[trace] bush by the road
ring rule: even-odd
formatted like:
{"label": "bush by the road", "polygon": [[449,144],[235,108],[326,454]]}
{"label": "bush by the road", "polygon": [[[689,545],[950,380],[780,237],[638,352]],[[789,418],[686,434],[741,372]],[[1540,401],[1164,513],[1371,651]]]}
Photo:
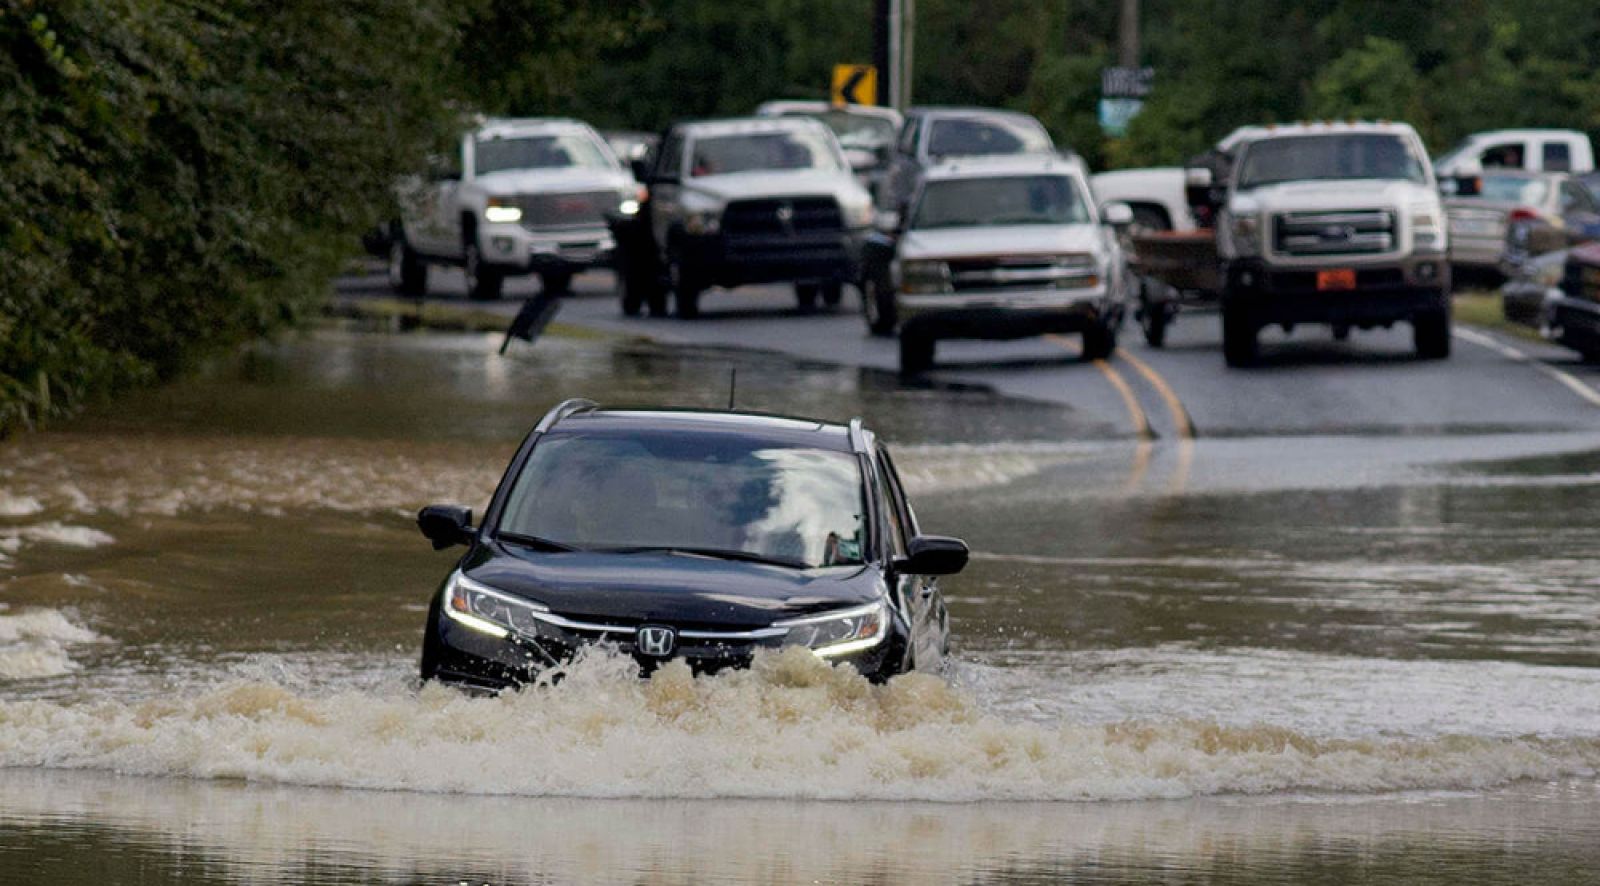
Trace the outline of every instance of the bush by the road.
{"label": "bush by the road", "polygon": [[0,299],[0,433],[35,423],[98,392],[169,375],[206,351],[279,329],[320,301],[328,274],[349,252],[351,237],[380,217],[395,174],[415,164],[448,111],[440,86],[461,25],[446,5],[400,0],[262,3],[191,0],[0,0]]}

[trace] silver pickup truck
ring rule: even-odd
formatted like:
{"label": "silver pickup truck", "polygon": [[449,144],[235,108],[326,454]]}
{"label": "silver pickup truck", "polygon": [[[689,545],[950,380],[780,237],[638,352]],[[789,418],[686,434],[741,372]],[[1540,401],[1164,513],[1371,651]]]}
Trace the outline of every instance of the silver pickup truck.
{"label": "silver pickup truck", "polygon": [[538,272],[546,291],[565,292],[574,273],[610,263],[614,247],[606,216],[637,213],[643,193],[606,143],[588,124],[566,119],[493,119],[460,139],[459,154],[428,175],[402,183],[399,194],[403,217],[393,224],[390,251],[390,280],[405,295],[424,294],[429,264],[460,265],[465,271],[469,296],[476,299],[498,299],[506,276]]}

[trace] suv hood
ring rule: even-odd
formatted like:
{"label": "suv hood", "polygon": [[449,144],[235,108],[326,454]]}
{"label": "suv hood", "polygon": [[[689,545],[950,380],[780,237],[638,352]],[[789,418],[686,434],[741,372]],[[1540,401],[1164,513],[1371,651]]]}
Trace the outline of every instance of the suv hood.
{"label": "suv hood", "polygon": [[901,259],[932,259],[1004,254],[1009,255],[1080,253],[1101,254],[1105,251],[1103,229],[1090,223],[1067,225],[1029,225],[981,226],[909,231],[902,236],[897,252]]}
{"label": "suv hood", "polygon": [[1236,212],[1250,212],[1262,209],[1291,211],[1296,210],[1329,210],[1383,207],[1401,207],[1419,203],[1438,203],[1440,197],[1437,191],[1425,185],[1399,180],[1356,179],[1352,180],[1324,180],[1289,182],[1266,186],[1234,194],[1232,209]]}
{"label": "suv hood", "polygon": [[500,590],[547,605],[553,613],[575,619],[629,625],[645,622],[662,622],[681,627],[747,629],[768,626],[772,621],[870,602],[881,597],[875,571],[860,566],[804,570],[673,553],[535,552],[493,543],[482,563],[462,566],[469,577]]}
{"label": "suv hood", "polygon": [[723,175],[703,176],[685,179],[684,188],[726,203],[734,200],[756,198],[816,196],[831,196],[840,201],[864,202],[871,198],[850,172],[810,170],[775,171],[767,170]]}
{"label": "suv hood", "polygon": [[504,170],[477,176],[472,183],[489,195],[511,195],[529,193],[569,193],[604,190],[621,191],[634,185],[631,176],[620,171],[563,168],[553,169]]}

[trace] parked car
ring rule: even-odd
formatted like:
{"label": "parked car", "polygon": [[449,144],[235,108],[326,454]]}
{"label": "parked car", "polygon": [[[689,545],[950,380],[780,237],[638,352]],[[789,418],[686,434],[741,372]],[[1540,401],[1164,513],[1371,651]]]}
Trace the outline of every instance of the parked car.
{"label": "parked car", "polygon": [[1134,220],[1132,228],[1138,232],[1190,232],[1198,228],[1186,193],[1187,181],[1186,170],[1181,167],[1130,169],[1094,174],[1090,180],[1095,198],[1101,205],[1114,201],[1126,204],[1131,210]]}
{"label": "parked car", "polygon": [[1490,272],[1508,276],[1513,268],[1532,257],[1600,236],[1600,201],[1574,177],[1564,173],[1537,173],[1499,170],[1487,171],[1476,177],[1477,191],[1469,195],[1447,195],[1445,202],[1450,228],[1452,266],[1471,272]]}
{"label": "parked car", "polygon": [[[860,244],[873,218],[872,198],[854,178],[832,131],[816,120],[791,116],[700,121],[675,125],[667,132],[651,169],[639,169],[650,191],[638,229],[645,254],[629,263],[658,265],[672,293],[678,317],[697,317],[702,293],[711,286],[732,287],[759,283],[792,282],[800,308],[840,304],[843,285],[858,277]],[[644,288],[661,285],[655,273],[629,271],[624,275],[639,285],[624,289],[624,309],[653,302],[658,296]]]}
{"label": "parked car", "polygon": [[864,313],[870,333],[886,336],[899,332],[901,372],[917,373],[931,366],[938,339],[1015,339],[1050,333],[1081,333],[1085,359],[1105,358],[1113,351],[1129,298],[1130,277],[1117,236],[1108,223],[1127,224],[1133,219],[1126,205],[1112,203],[1102,216],[1079,165],[1061,156],[973,157],[929,168],[905,218],[893,219],[894,231],[876,231],[865,246],[862,284]]}
{"label": "parked car", "polygon": [[637,212],[641,189],[597,132],[582,122],[565,119],[505,119],[489,121],[461,138],[457,155],[443,159],[426,179],[411,179],[400,186],[401,218],[394,223],[390,246],[390,278],[396,289],[411,296],[426,293],[429,264],[459,264],[465,271],[469,296],[476,299],[498,299],[506,276],[538,272],[547,291],[566,292],[574,273],[609,263],[615,244],[604,219],[607,212]]}
{"label": "parked car", "polygon": [[904,213],[919,184],[924,171],[934,165],[961,157],[1021,154],[1052,155],[1058,153],[1050,135],[1034,117],[1022,113],[980,108],[924,107],[908,111],[887,174],[877,196],[879,207]]}
{"label": "parked car", "polygon": [[1497,169],[1581,173],[1595,170],[1593,147],[1588,136],[1580,131],[1555,129],[1505,129],[1472,134],[1436,160],[1434,165],[1440,178],[1457,175],[1461,169],[1476,165],[1484,169]]}
{"label": "parked car", "polygon": [[1406,123],[1305,123],[1251,129],[1227,150],[1226,180],[1209,182],[1216,207],[1216,250],[1222,266],[1221,310],[1225,361],[1231,366],[1249,365],[1257,360],[1259,331],[1269,325],[1328,324],[1341,339],[1352,330],[1410,322],[1418,355],[1430,360],[1448,357],[1451,347],[1449,244],[1440,192],[1420,138]]}
{"label": "parked car", "polygon": [[465,507],[430,506],[419,513],[418,526],[439,550],[462,544],[467,548],[431,600],[422,646],[421,677],[492,691],[523,684],[587,647],[605,643],[635,659],[644,674],[672,659],[704,672],[748,665],[758,650],[800,645],[827,661],[848,663],[873,680],[939,664],[948,646],[948,616],[937,578],[961,571],[969,557],[964,542],[922,533],[887,448],[857,419],[847,425],[746,413],[605,408],[575,399],[551,409],[522,444],[477,527]]}
{"label": "parked car", "polygon": [[842,147],[847,161],[863,185],[875,196],[887,171],[889,159],[903,122],[902,114],[892,108],[856,105],[839,106],[820,101],[781,100],[765,102],[756,109],[757,116],[794,116],[814,118],[824,123],[834,132]]}
{"label": "parked car", "polygon": [[1548,291],[1541,307],[1539,326],[1545,337],[1579,352],[1587,362],[1600,362],[1600,244],[1591,243],[1573,248],[1565,254],[1558,285]]}

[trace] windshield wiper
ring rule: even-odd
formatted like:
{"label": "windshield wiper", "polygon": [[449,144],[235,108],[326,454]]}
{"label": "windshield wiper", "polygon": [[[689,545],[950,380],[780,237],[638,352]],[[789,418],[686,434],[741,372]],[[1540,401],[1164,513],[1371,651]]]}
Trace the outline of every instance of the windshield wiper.
{"label": "windshield wiper", "polygon": [[800,560],[772,556],[748,551],[680,546],[633,546],[595,549],[602,552],[627,554],[636,553],[675,553],[736,561],[761,563],[799,569],[808,568],[808,564]]}
{"label": "windshield wiper", "polygon": [[495,534],[496,539],[536,550],[550,552],[569,552],[582,550],[576,546],[539,537],[512,532],[500,531]]}

